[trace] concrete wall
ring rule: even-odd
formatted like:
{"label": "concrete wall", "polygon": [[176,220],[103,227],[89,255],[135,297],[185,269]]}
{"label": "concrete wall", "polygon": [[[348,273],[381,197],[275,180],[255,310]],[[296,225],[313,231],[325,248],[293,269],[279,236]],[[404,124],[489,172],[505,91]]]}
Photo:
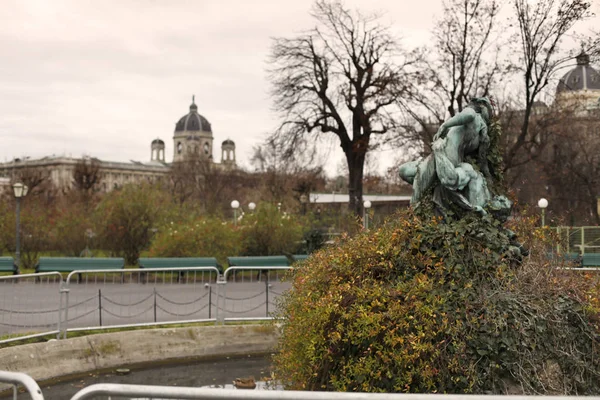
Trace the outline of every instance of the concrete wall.
{"label": "concrete wall", "polygon": [[[0,370],[26,373],[37,381],[55,380],[61,376],[81,374],[93,371],[110,369],[122,366],[133,366],[155,362],[222,357],[233,355],[262,354],[273,351],[279,336],[277,328],[269,325],[249,325],[231,326],[212,326],[166,329],[142,330],[100,334],[64,340],[18,346],[0,349]],[[0,385],[0,391],[7,388]]]}

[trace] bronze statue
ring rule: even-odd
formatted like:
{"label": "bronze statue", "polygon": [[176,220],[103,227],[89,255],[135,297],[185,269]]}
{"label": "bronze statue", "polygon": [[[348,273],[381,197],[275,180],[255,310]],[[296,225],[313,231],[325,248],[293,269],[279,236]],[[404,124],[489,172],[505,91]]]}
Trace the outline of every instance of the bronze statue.
{"label": "bronze statue", "polygon": [[[489,144],[488,127],[493,114],[493,110],[490,100],[485,98],[473,98],[468,106],[458,114],[452,117],[442,124],[434,137],[432,145],[433,153],[424,159],[403,164],[399,171],[400,177],[413,185],[413,193],[411,203],[416,207],[427,191],[433,187],[433,200],[441,209],[447,209],[453,204],[465,210],[473,210],[485,214],[484,205],[493,198],[488,188],[486,178],[490,177],[487,156]],[[470,155],[478,160],[475,166],[465,160]]]}

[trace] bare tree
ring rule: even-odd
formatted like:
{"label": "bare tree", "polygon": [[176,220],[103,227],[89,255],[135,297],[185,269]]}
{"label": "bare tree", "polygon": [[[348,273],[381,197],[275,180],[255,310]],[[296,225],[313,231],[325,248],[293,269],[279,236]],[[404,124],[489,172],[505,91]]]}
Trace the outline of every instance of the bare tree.
{"label": "bare tree", "polygon": [[404,125],[400,139],[413,152],[425,156],[431,152],[430,146],[437,129],[449,115],[453,116],[462,109],[473,97],[489,95],[497,83],[508,71],[509,61],[500,61],[500,49],[504,40],[498,16],[500,9],[499,0],[444,0],[442,16],[436,23],[432,33],[433,38],[431,46],[421,49],[422,55],[416,78],[411,81],[413,85],[408,99],[402,99],[401,106],[413,120]]}
{"label": "bare tree", "polygon": [[[551,81],[556,72],[572,63],[575,52],[564,52],[561,47],[562,42],[577,23],[583,20],[588,16],[591,2],[582,0],[546,0],[533,2],[525,0],[513,0],[514,16],[518,30],[518,47],[519,61],[516,68],[520,71],[524,90],[523,103],[524,108],[520,121],[520,127],[506,149],[504,156],[505,170],[508,171],[525,164],[536,156],[530,150],[536,148],[536,137],[532,133],[530,126],[533,109],[540,95]],[[597,43],[593,42],[587,51],[595,55],[598,51]]]}
{"label": "bare tree", "polygon": [[554,213],[561,217],[569,217],[571,223],[600,225],[600,218],[597,207],[600,190],[600,110],[591,110],[585,113],[573,114],[564,117],[558,126],[554,142],[541,163],[546,180],[546,184],[549,190],[547,194]]}
{"label": "bare tree", "polygon": [[83,156],[75,165],[73,172],[73,184],[74,188],[88,195],[96,189],[101,182],[100,165],[100,159]]}
{"label": "bare tree", "polygon": [[255,170],[255,177],[258,183],[262,188],[261,193],[268,193],[269,197],[265,199],[274,202],[284,202],[292,196],[298,203],[302,195],[308,196],[313,191],[324,187],[325,181],[323,166],[311,155],[312,163],[306,163],[306,160],[300,161],[296,159],[292,160],[283,158],[277,145],[271,140],[267,140],[264,144],[254,147],[254,152],[250,162]]}
{"label": "bare tree", "polygon": [[181,204],[191,201],[202,206],[203,210],[208,213],[214,213],[229,208],[229,203],[226,199],[233,199],[234,194],[239,191],[244,181],[242,172],[226,168],[196,154],[190,154],[182,161],[174,163],[169,174],[170,187],[172,196]]}
{"label": "bare tree", "polygon": [[434,91],[439,92],[440,100],[446,105],[445,110],[452,116],[463,109],[472,97],[488,95],[493,85],[498,78],[502,69],[498,58],[499,48],[499,38],[494,28],[498,23],[497,19],[500,8],[498,1],[494,0],[448,0],[444,2],[443,16],[433,31],[435,48],[433,52],[437,57],[429,67],[425,69],[426,79],[432,84]]}
{"label": "bare tree", "polygon": [[318,0],[314,5],[313,16],[318,23],[315,28],[295,38],[275,38],[270,60],[273,67],[269,76],[273,86],[272,94],[275,106],[283,121],[279,128],[272,136],[273,141],[284,150],[283,156],[288,158],[299,152],[305,152],[321,133],[330,133],[336,135],[345,156],[349,171],[350,209],[359,215],[362,209],[363,171],[366,153],[394,129],[396,123],[391,114],[399,99],[405,92],[404,84],[408,81],[406,69],[410,63],[407,54],[402,52],[386,27],[380,26],[378,16],[369,17],[350,11],[337,1]]}

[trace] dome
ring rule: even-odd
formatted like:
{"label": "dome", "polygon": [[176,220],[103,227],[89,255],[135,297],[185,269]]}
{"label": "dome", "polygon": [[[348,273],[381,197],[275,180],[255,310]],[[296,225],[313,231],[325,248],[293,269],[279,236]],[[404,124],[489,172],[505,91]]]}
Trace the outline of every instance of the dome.
{"label": "dome", "polygon": [[235,146],[235,143],[230,139],[226,139],[226,140],[222,142],[222,146],[229,145]]}
{"label": "dome", "polygon": [[165,143],[161,139],[157,138],[158,139],[154,139],[151,144],[154,145],[164,145]]}
{"label": "dome", "polygon": [[590,57],[585,53],[583,52],[576,58],[577,62],[577,66],[572,69],[561,78],[557,87],[557,93],[566,92],[588,90],[600,90],[600,73],[590,66]]}
{"label": "dome", "polygon": [[190,106],[190,110],[188,114],[181,117],[177,123],[176,122],[175,132],[192,131],[201,131],[208,132],[212,133],[211,126],[207,119],[201,115],[197,111],[197,106],[193,101]]}

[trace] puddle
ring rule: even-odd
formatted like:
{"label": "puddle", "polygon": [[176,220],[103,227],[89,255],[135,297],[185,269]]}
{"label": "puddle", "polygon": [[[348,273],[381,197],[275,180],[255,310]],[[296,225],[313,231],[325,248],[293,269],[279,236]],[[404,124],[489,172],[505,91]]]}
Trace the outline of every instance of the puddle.
{"label": "puddle", "polygon": [[[116,373],[116,368],[112,373],[100,374],[93,373],[72,381],[65,381],[49,386],[41,386],[45,400],[62,400],[71,398],[74,394],[85,387],[98,383],[115,383],[149,385],[200,387],[222,387],[233,388],[232,383],[235,378],[246,377],[254,377],[257,382],[257,389],[264,388],[264,384],[260,380],[264,377],[269,377],[271,373],[270,364],[270,355],[258,356],[234,357],[219,360],[199,361],[187,364],[163,365],[141,369],[132,369],[128,375],[120,375]],[[19,393],[18,399],[28,400],[30,396],[26,393]],[[12,398],[12,395],[4,398]],[[107,397],[96,397],[99,399]]]}

